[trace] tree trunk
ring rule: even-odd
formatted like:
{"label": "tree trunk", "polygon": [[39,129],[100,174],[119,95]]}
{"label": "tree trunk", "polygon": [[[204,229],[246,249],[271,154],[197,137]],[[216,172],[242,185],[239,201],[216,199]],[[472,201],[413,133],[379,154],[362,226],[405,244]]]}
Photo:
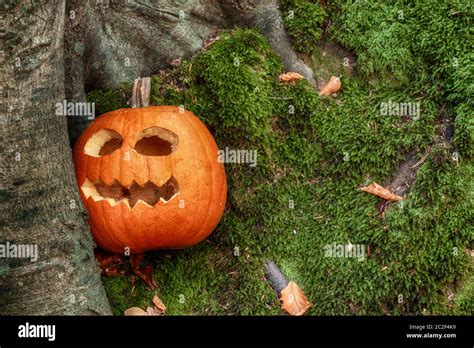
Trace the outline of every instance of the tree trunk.
{"label": "tree trunk", "polygon": [[21,245],[38,245],[38,258],[35,262],[32,258],[0,257],[0,314],[14,315],[81,314],[110,314],[111,312],[100,278],[99,272],[93,252],[93,244],[82,205],[77,190],[67,132],[66,116],[56,116],[55,104],[64,100],[64,70],[63,45],[65,0],[46,1],[9,1],[7,5],[2,5],[6,13],[2,14],[4,26],[1,32],[2,57],[0,76],[3,88],[2,118],[3,138],[2,144],[1,217],[3,226],[0,238],[0,244]]}

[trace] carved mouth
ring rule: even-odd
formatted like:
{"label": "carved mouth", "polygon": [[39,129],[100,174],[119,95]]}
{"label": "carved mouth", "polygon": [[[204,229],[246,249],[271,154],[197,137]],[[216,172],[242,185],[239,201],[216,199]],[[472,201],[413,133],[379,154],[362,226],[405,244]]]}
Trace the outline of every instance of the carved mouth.
{"label": "carved mouth", "polygon": [[106,200],[113,206],[122,203],[126,204],[130,209],[140,203],[145,204],[150,207],[152,207],[159,202],[167,203],[173,199],[179,192],[179,186],[175,178],[171,177],[164,185],[158,186],[152,182],[148,181],[142,186],[133,181],[131,185],[127,187],[122,185],[118,180],[114,180],[111,185],[108,185],[101,180],[94,182],[87,179],[81,187],[82,190],[86,198],[92,197],[96,201]]}

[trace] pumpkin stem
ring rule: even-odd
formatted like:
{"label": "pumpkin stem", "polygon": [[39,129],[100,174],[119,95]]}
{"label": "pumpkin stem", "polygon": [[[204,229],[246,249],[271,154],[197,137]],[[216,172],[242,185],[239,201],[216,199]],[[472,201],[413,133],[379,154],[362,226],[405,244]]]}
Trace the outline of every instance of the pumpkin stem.
{"label": "pumpkin stem", "polygon": [[132,108],[145,107],[149,106],[150,93],[151,89],[151,77],[144,77],[135,79],[132,92],[131,104]]}

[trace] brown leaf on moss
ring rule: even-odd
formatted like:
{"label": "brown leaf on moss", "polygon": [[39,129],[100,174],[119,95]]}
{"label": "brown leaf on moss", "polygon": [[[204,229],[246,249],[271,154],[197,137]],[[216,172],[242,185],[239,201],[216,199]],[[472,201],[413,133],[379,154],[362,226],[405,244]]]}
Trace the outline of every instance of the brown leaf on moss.
{"label": "brown leaf on moss", "polygon": [[400,196],[393,193],[389,190],[381,186],[375,182],[373,182],[369,185],[361,188],[362,191],[375,195],[389,201],[399,201],[403,199],[404,198]]}
{"label": "brown leaf on moss", "polygon": [[206,38],[203,43],[203,47],[205,50],[207,49],[218,40],[220,39],[220,36],[209,36],[211,37]]}
{"label": "brown leaf on moss", "polygon": [[327,84],[323,87],[319,93],[320,96],[327,96],[340,90],[342,85],[340,80],[339,78],[335,76],[331,76],[330,79]]}
{"label": "brown leaf on moss", "polygon": [[102,271],[101,274],[105,276],[119,276],[125,274],[125,271],[122,270],[117,267],[110,267],[112,268],[107,268],[100,270]]}
{"label": "brown leaf on moss", "polygon": [[181,62],[182,63],[180,58],[177,58],[173,60],[170,63],[170,65],[174,67],[178,67],[181,66]]}
{"label": "brown leaf on moss", "polygon": [[166,311],[166,307],[159,297],[156,294],[153,298],[153,303],[155,307],[155,311],[161,315],[165,313]]}
{"label": "brown leaf on moss", "polygon": [[145,282],[147,286],[153,289],[157,288],[157,284],[155,282],[153,278],[153,267],[150,265],[147,266],[141,269],[135,268],[133,268],[133,272]]}
{"label": "brown leaf on moss", "polygon": [[130,257],[130,262],[132,266],[133,269],[139,269],[140,265],[142,262],[144,258],[145,253],[140,253],[138,254],[132,254]]}
{"label": "brown leaf on moss", "polygon": [[98,249],[95,249],[94,253],[98,263],[99,267],[101,270],[102,275],[109,276],[115,276],[123,274],[123,272],[120,268],[125,262],[122,255],[114,254],[110,254]]}
{"label": "brown leaf on moss", "polygon": [[127,316],[146,316],[150,314],[148,313],[142,309],[137,307],[131,307],[124,311],[124,315]]}
{"label": "brown leaf on moss", "polygon": [[295,81],[305,78],[303,76],[298,73],[294,72],[286,72],[288,73],[280,74],[278,78],[280,82],[287,83],[295,83]]}
{"label": "brown leaf on moss", "polygon": [[122,262],[122,256],[118,254],[110,254],[105,252],[97,249],[93,251],[100,267],[103,268],[111,266]]}
{"label": "brown leaf on moss", "polygon": [[304,314],[311,306],[311,305],[302,291],[294,281],[290,281],[287,287],[282,290],[280,299],[282,303],[282,309],[292,316],[300,316]]}
{"label": "brown leaf on moss", "polygon": [[160,316],[164,314],[155,308],[157,307],[147,307],[146,311],[148,315],[153,316]]}
{"label": "brown leaf on moss", "polygon": [[150,265],[140,268],[140,266],[144,258],[144,253],[139,253],[141,254],[133,254],[130,256],[130,260],[133,272],[145,282],[150,289],[154,289],[158,286],[157,285],[153,279],[153,267]]}

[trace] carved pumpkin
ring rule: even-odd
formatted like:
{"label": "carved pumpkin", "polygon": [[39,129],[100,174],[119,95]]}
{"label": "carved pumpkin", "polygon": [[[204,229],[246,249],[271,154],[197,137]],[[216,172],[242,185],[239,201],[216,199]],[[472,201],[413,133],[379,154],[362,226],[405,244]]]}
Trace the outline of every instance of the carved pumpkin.
{"label": "carved pumpkin", "polygon": [[218,148],[212,136],[204,124],[191,112],[168,106],[122,109],[107,113],[99,117],[86,129],[77,142],[74,149],[75,170],[81,196],[88,213],[92,233],[97,244],[107,251],[121,253],[128,249],[135,253],[162,248],[183,248],[196,244],[208,236],[216,226],[224,210],[226,197],[226,182],[224,168],[218,161]]}

